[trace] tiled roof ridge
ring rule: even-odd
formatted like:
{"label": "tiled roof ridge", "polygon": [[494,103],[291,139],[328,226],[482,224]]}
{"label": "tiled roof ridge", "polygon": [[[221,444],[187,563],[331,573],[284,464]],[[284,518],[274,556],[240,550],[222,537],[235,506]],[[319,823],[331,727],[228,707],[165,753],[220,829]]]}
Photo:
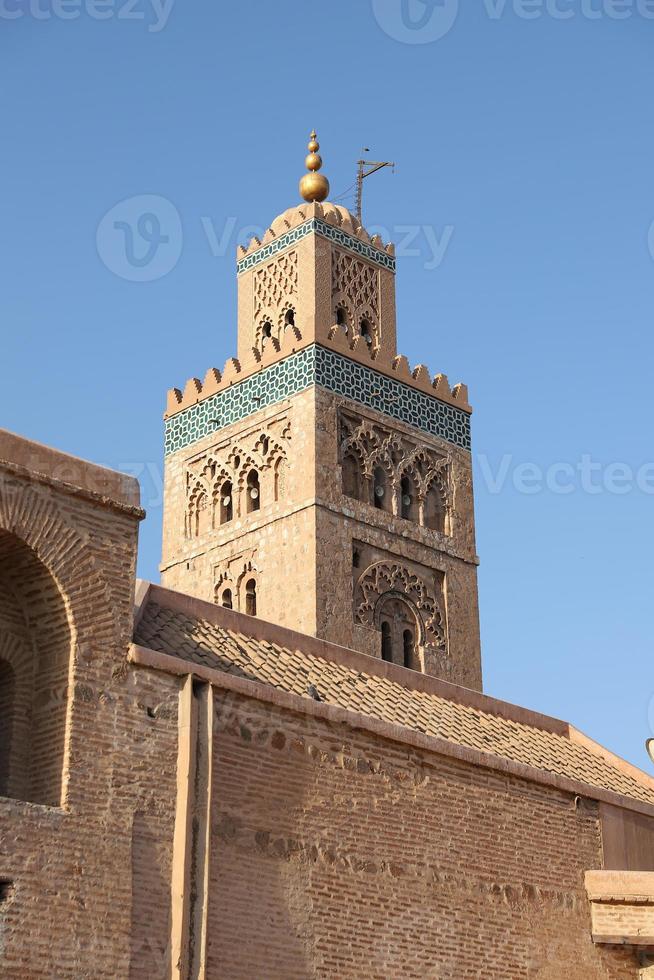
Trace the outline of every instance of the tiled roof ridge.
{"label": "tiled roof ridge", "polygon": [[412,671],[336,644],[220,606],[208,601],[152,583],[141,583],[140,616],[148,603],[156,603],[163,608],[184,614],[190,618],[204,619],[216,626],[265,642],[289,649],[297,649],[324,660],[360,670],[369,675],[387,679],[399,684],[406,690],[431,694],[503,719],[567,737],[570,727],[568,722],[493,697],[429,675]]}
{"label": "tiled roof ridge", "polygon": [[654,779],[561,721],[373,658],[158,586],[139,587],[138,625],[135,630],[134,658],[161,658],[160,670],[208,672],[221,684],[251,685],[266,699],[284,695],[302,700],[301,709],[310,710],[311,687],[318,685],[325,705],[354,719],[357,727],[365,717],[367,726],[386,725],[405,741],[423,737],[436,751],[473,753],[478,764],[528,769],[536,780],[567,780],[572,793],[592,787],[591,796],[618,795],[617,805],[630,806],[630,801],[654,808]]}

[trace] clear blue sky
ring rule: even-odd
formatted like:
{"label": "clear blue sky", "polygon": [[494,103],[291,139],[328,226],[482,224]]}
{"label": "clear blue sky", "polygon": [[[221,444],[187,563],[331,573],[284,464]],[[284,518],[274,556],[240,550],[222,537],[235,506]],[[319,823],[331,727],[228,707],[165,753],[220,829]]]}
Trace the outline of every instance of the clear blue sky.
{"label": "clear blue sky", "polygon": [[[482,633],[486,692],[568,719],[627,758],[647,768],[642,744],[651,731],[649,704],[654,692],[652,601],[654,470],[637,471],[652,460],[652,392],[654,264],[647,241],[654,214],[654,3],[567,0],[520,7],[517,0],[474,2],[402,0],[240,0],[236,3],[129,0],[0,0],[0,86],[3,186],[1,212],[2,426],[89,459],[140,473],[148,516],[141,533],[140,575],[156,580],[160,548],[162,416],[165,391],[235,353],[235,241],[247,226],[265,224],[295,202],[308,131],[317,127],[334,197],[348,190],[361,145],[399,166],[368,181],[365,218],[399,240],[410,225],[414,239],[400,250],[398,281],[400,351],[469,384],[473,406]],[[127,281],[100,221],[118,202],[143,195],[163,196],[181,221],[162,255],[172,270],[154,281]],[[614,467],[619,462],[632,467],[632,481]],[[557,464],[586,468],[586,473],[552,469]]]}

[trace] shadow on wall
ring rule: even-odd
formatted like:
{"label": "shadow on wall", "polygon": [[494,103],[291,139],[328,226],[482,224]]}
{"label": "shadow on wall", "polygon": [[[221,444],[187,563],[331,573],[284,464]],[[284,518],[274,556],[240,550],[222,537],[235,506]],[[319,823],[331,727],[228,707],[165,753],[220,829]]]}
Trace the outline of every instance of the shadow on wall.
{"label": "shadow on wall", "polygon": [[171,895],[170,880],[171,876],[170,845],[168,841],[161,842],[161,828],[156,818],[137,810],[134,816],[132,834],[132,915],[129,980],[168,980],[171,974]]}
{"label": "shadow on wall", "polygon": [[25,542],[9,532],[0,530],[0,795],[52,806],[62,805],[62,795],[72,637],[64,600],[54,578]]}

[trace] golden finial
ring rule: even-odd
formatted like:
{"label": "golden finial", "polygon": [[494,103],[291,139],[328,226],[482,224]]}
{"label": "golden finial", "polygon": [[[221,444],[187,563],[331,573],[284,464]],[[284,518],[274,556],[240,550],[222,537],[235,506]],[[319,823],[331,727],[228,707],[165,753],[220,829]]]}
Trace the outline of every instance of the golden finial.
{"label": "golden finial", "polygon": [[300,193],[306,202],[323,202],[329,194],[330,185],[326,177],[318,172],[321,168],[323,161],[318,152],[320,147],[314,130],[311,134],[308,146],[309,153],[305,161],[308,173],[304,175],[300,181]]}

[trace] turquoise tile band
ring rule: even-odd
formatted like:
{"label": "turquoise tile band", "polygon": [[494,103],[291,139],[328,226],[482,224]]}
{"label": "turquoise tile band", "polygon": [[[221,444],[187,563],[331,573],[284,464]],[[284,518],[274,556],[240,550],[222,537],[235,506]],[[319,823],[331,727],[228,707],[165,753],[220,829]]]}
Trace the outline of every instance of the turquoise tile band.
{"label": "turquoise tile band", "polygon": [[395,273],[396,261],[394,257],[319,219],[309,219],[304,223],[282,235],[250,255],[246,256],[237,263],[237,272],[240,274],[266,261],[312,232],[316,233],[342,247]]}
{"label": "turquoise tile band", "polygon": [[464,450],[471,450],[470,416],[464,411],[319,345],[313,345],[170,417],[165,423],[165,456],[175,453],[214,433],[253,414],[261,409],[278,403],[315,385],[354,401],[429,434],[442,438]]}

